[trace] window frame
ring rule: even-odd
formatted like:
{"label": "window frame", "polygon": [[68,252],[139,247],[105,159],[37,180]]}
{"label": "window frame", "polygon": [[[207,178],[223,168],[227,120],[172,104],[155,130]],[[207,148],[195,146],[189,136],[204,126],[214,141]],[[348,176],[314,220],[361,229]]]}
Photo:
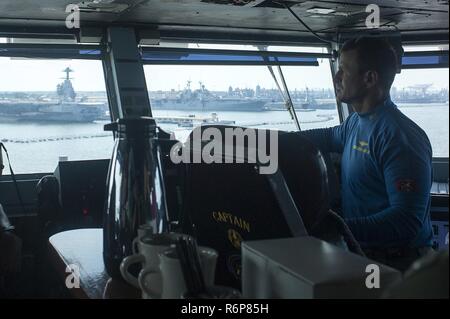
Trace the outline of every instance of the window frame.
{"label": "window frame", "polygon": [[226,65],[273,66],[318,66],[317,59],[332,59],[331,54],[327,53],[295,52],[269,51],[221,49],[205,49],[183,48],[145,47],[141,47],[141,57],[143,65]]}
{"label": "window frame", "polygon": [[[102,64],[103,74],[104,72],[104,67],[103,63],[105,58],[106,49],[106,45],[98,44],[47,44],[25,43],[0,43],[0,58],[21,58],[33,60],[45,59],[52,60],[68,59],[81,60],[99,60]],[[14,173],[18,182],[25,182],[38,176],[43,176],[50,173],[35,172],[27,173]],[[10,172],[7,174],[3,173],[0,177],[0,182],[8,182],[12,181],[12,175]],[[3,160],[6,169],[8,159],[4,155]],[[106,94],[108,90],[108,83],[105,81]],[[107,93],[107,102],[110,106],[110,102]]]}

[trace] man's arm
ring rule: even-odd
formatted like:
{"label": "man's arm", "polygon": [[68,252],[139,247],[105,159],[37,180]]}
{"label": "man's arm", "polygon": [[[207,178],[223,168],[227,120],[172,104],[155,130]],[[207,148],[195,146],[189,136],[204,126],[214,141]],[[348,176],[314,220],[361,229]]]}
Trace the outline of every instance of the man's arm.
{"label": "man's arm", "polygon": [[379,158],[385,181],[385,185],[390,206],[376,214],[367,217],[346,219],[348,225],[359,242],[377,242],[381,246],[403,246],[411,243],[417,236],[429,214],[430,190],[432,181],[431,158],[431,148],[428,143],[427,148],[402,143],[402,137],[397,136],[399,142],[388,144]]}
{"label": "man's arm", "polygon": [[315,129],[308,130],[300,132],[300,134],[308,139],[319,148],[321,152],[326,153],[333,152],[338,153],[342,153],[344,147],[347,134],[350,126],[354,123],[355,119],[352,115],[345,122],[340,125],[329,128]]}

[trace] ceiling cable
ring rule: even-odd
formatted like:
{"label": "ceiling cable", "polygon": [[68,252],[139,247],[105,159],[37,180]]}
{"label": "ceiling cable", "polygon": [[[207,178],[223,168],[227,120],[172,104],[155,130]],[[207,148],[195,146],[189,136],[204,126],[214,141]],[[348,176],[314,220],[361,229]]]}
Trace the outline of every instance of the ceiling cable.
{"label": "ceiling cable", "polygon": [[332,43],[333,44],[338,43],[338,42],[331,40],[326,39],[322,37],[314,31],[305,23],[302,20],[285,2],[281,2],[273,1],[275,3],[282,6],[288,10],[307,30],[318,39],[321,41],[328,43]]}

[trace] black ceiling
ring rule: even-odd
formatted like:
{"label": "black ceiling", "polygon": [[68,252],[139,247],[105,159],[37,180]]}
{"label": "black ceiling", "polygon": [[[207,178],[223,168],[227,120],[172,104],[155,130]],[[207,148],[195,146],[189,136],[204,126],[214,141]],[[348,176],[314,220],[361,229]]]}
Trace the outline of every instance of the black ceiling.
{"label": "black ceiling", "polygon": [[[94,10],[81,12],[81,26],[114,24],[135,25],[158,29],[162,33],[175,35],[190,32],[216,33],[224,36],[228,33],[243,34],[268,34],[282,36],[308,35],[309,33],[286,8],[280,8],[274,1],[260,0],[137,0],[116,0],[115,4],[122,4],[126,9],[119,13],[98,12]],[[325,36],[332,36],[337,32],[365,30],[365,21],[368,14],[365,10],[366,6],[376,2],[380,7],[382,30],[398,30],[405,34],[427,33],[432,34],[448,34],[448,1],[436,0],[387,0],[383,1],[365,0],[342,1],[328,0],[326,1],[291,1],[287,2],[294,12],[313,30]],[[64,28],[67,15],[65,11],[67,5],[78,2],[84,8],[93,0],[85,1],[55,0],[0,0],[0,31],[22,28],[29,30],[36,28]],[[318,7],[335,10],[333,14],[317,14],[307,10]]]}

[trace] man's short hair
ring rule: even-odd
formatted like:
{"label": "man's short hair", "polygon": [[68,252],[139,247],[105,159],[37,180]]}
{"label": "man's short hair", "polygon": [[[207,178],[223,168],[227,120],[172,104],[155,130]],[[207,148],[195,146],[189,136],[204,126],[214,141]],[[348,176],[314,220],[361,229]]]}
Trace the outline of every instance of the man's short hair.
{"label": "man's short hair", "polygon": [[384,89],[389,90],[393,82],[398,69],[399,69],[398,60],[398,54],[387,40],[383,38],[363,37],[347,40],[341,48],[341,52],[355,50],[357,53],[359,67],[361,72],[372,70],[377,72],[380,78],[380,82]]}

